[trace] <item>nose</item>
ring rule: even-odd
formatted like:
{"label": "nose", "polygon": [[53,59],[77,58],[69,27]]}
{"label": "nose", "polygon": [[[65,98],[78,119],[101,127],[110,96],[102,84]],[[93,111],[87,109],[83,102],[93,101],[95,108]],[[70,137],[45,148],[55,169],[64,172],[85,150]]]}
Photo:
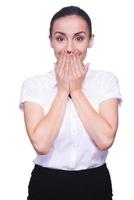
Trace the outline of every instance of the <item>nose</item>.
{"label": "nose", "polygon": [[70,53],[73,51],[73,45],[72,41],[68,41],[66,48],[67,52]]}

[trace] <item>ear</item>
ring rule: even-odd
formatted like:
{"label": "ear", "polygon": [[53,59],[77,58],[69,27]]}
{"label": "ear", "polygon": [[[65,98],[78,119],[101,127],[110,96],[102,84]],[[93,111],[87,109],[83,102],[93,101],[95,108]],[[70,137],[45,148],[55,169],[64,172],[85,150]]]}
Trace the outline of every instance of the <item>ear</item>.
{"label": "ear", "polygon": [[88,49],[89,48],[91,48],[93,46],[94,42],[94,37],[96,36],[92,35],[89,41]]}
{"label": "ear", "polygon": [[53,44],[52,39],[49,35],[50,46],[53,48]]}

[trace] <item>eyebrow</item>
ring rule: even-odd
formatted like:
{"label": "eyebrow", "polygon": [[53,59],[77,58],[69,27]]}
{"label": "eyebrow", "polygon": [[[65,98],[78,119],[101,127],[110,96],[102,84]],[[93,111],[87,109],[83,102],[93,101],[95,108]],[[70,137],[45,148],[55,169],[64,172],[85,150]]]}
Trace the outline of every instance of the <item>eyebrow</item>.
{"label": "eyebrow", "polygon": [[[74,34],[74,36],[76,36],[80,34],[86,34],[86,32],[82,31],[79,32]],[[62,32],[57,31],[53,34],[55,35],[56,34],[60,34],[65,36],[66,34]]]}

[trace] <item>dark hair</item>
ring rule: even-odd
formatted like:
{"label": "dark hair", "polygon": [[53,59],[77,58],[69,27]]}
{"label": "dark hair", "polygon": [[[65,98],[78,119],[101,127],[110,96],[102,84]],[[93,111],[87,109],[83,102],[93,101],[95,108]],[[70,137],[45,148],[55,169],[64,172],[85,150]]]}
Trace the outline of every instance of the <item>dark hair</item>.
{"label": "dark hair", "polygon": [[91,20],[89,16],[85,11],[78,7],[74,6],[67,6],[69,7],[65,7],[60,10],[56,13],[54,15],[51,20],[50,25],[49,32],[50,36],[49,34],[50,39],[52,36],[52,31],[53,25],[55,20],[60,18],[63,17],[71,15],[76,15],[82,17],[86,22],[88,26],[89,30],[89,35],[91,38],[92,34],[92,27]]}

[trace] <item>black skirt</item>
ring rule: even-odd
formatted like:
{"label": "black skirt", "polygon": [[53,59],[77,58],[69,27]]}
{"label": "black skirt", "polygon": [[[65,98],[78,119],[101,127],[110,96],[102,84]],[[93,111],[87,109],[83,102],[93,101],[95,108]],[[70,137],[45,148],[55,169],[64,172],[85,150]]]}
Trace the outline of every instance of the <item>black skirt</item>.
{"label": "black skirt", "polygon": [[28,195],[27,199],[30,200],[112,200],[112,188],[110,175],[108,170],[106,164],[96,168],[83,170],[73,171],[62,170],[56,169],[52,169],[35,165],[35,166],[31,174],[31,177],[28,188]]}

